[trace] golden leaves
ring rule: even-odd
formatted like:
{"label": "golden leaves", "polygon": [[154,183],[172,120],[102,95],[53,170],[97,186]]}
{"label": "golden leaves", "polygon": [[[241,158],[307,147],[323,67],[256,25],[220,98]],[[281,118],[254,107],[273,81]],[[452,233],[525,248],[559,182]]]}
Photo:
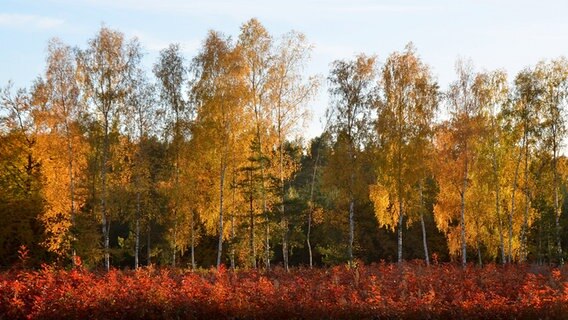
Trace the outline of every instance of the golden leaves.
{"label": "golden leaves", "polygon": [[391,201],[388,190],[381,185],[374,184],[369,186],[369,196],[374,205],[374,211],[378,221],[381,227],[386,226],[393,231],[397,225],[398,218],[400,213],[398,209]]}

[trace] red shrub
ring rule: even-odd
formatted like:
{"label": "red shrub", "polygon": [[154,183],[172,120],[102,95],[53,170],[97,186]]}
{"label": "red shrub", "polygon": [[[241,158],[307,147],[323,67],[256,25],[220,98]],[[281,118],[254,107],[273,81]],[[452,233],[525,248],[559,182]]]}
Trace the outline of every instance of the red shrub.
{"label": "red shrub", "polygon": [[183,272],[178,270],[146,268],[135,271],[123,271],[113,270],[107,273],[93,273],[79,269],[64,271],[45,266],[39,271],[10,271],[0,275],[0,319],[152,319],[175,318],[181,319],[222,318],[242,319],[253,318],[270,318],[274,319],[297,318],[473,318],[501,319],[512,318],[564,318],[568,312],[568,270],[564,268],[489,265],[483,268],[470,266],[464,269],[454,265],[438,265],[427,267],[418,261],[401,265],[383,264],[353,267],[341,266],[328,269],[298,269],[288,273],[279,268],[266,273],[254,270],[232,272],[225,269],[219,271],[211,270],[205,273]]}

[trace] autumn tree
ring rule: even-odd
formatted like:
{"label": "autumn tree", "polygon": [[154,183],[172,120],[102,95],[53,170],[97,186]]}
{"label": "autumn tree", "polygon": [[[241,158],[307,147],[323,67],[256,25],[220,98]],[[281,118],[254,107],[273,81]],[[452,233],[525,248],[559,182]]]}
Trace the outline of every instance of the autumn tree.
{"label": "autumn tree", "polygon": [[566,118],[566,104],[568,96],[568,61],[564,58],[553,60],[548,63],[542,62],[537,65],[535,71],[537,77],[542,83],[542,109],[541,113],[542,119],[542,143],[551,154],[552,158],[551,169],[553,176],[553,204],[555,221],[556,237],[556,248],[559,262],[562,264],[564,260],[563,255],[561,239],[561,228],[560,221],[561,209],[560,178],[558,166],[558,160],[563,141],[567,133]]}
{"label": "autumn tree", "polygon": [[271,80],[274,56],[272,51],[273,41],[272,37],[260,22],[256,19],[251,19],[242,25],[237,44],[243,57],[246,70],[246,86],[249,98],[248,107],[254,115],[254,139],[251,144],[254,149],[255,157],[259,165],[260,177],[260,190],[261,210],[264,217],[265,231],[264,247],[265,253],[265,267],[270,268],[270,233],[269,200],[267,181],[270,167],[269,158],[270,143],[274,138],[274,132],[270,130],[271,116],[271,104],[270,95],[274,84]]}
{"label": "autumn tree", "polygon": [[0,249],[1,261],[5,264],[16,262],[17,260],[19,246],[24,245],[31,249],[33,253],[38,254],[37,246],[44,241],[43,224],[37,219],[44,211],[44,200],[42,193],[41,163],[37,148],[39,129],[38,123],[35,118],[38,111],[37,105],[32,103],[32,96],[24,89],[19,89],[14,92],[11,81],[0,93],[0,216],[3,222],[0,226]]}
{"label": "autumn tree", "polygon": [[340,191],[348,206],[349,235],[347,254],[349,261],[353,261],[353,248],[355,231],[355,203],[356,199],[355,188],[356,169],[360,163],[358,155],[368,140],[370,128],[370,115],[375,99],[374,94],[376,79],[376,58],[361,54],[351,61],[340,60],[333,62],[331,71],[328,79],[330,86],[331,104],[326,112],[331,115],[332,121],[329,129],[332,133],[335,144],[339,146],[335,148],[336,157],[341,158],[344,172],[334,172],[338,179],[337,187]]}
{"label": "autumn tree", "polygon": [[112,144],[116,143],[111,138],[111,133],[117,130],[121,112],[124,106],[125,99],[132,88],[130,79],[141,58],[141,49],[137,40],[127,41],[122,33],[102,26],[95,38],[89,40],[87,49],[79,51],[79,78],[86,97],[101,131],[100,182],[100,189],[99,194],[105,265],[106,269],[110,269],[110,254],[109,249],[111,216],[108,210],[108,190],[107,186]]}
{"label": "autumn tree", "polygon": [[183,56],[181,51],[181,47],[177,44],[172,44],[167,48],[162,50],[157,63],[153,67],[154,74],[158,80],[158,88],[160,103],[162,104],[165,124],[165,136],[169,146],[169,154],[172,160],[171,179],[168,183],[168,193],[171,199],[170,206],[172,215],[171,219],[173,225],[170,232],[172,247],[172,265],[176,266],[176,257],[179,245],[178,241],[179,225],[181,217],[180,207],[182,199],[182,187],[180,184],[180,178],[181,170],[180,163],[185,143],[189,130],[189,126],[191,119],[192,111],[184,94],[188,78],[188,70]]}
{"label": "autumn tree", "polygon": [[[316,205],[316,190],[321,190],[322,163],[325,156],[321,156],[325,151],[326,143],[329,137],[328,128],[331,122],[329,117],[327,116],[322,136],[313,139],[310,144],[308,156],[307,158],[312,160],[311,164],[312,168],[309,172],[309,194],[307,198],[308,212],[307,217],[306,244],[308,248],[308,259],[310,268],[314,267],[313,266],[312,229],[314,225],[314,215],[318,209]],[[332,114],[328,114],[328,116],[332,116]],[[307,167],[304,164],[303,167]]]}
{"label": "autumn tree", "polygon": [[530,165],[535,155],[536,144],[540,133],[539,115],[540,111],[540,98],[542,93],[542,89],[533,70],[526,68],[517,74],[515,80],[514,99],[505,112],[505,116],[511,130],[513,142],[517,149],[517,153],[513,153],[514,161],[513,179],[512,184],[508,232],[509,232],[508,254],[510,262],[512,260],[513,222],[513,218],[517,209],[517,204],[521,201],[516,197],[517,191],[521,191],[522,209],[522,223],[519,232],[519,261],[524,262],[528,253],[527,237],[530,225],[531,200]]}
{"label": "autumn tree", "polygon": [[48,128],[40,140],[41,149],[44,156],[42,171],[45,181],[43,191],[47,204],[45,213],[41,217],[47,232],[46,245],[49,251],[56,252],[59,256],[70,257],[75,263],[76,220],[76,216],[85,202],[85,192],[81,191],[81,186],[85,179],[86,161],[88,146],[84,138],[81,122],[84,113],[84,109],[80,99],[80,89],[77,80],[77,72],[76,57],[72,48],[64,44],[59,39],[52,39],[48,45],[47,66],[44,79],[40,79],[35,83],[34,100],[40,108],[37,119]]}
{"label": "autumn tree", "polygon": [[316,92],[318,85],[317,78],[304,79],[302,72],[309,58],[311,47],[307,42],[303,34],[291,31],[282,38],[274,56],[274,65],[271,76],[274,87],[271,93],[271,99],[274,103],[275,123],[277,139],[278,157],[278,170],[281,224],[283,229],[282,240],[282,248],[284,267],[288,271],[289,259],[288,239],[289,235],[289,218],[285,208],[286,195],[285,180],[289,178],[292,172],[291,167],[284,164],[291,163],[285,159],[284,145],[287,139],[291,139],[294,132],[301,127],[303,121],[307,115],[306,103],[311,99]]}
{"label": "autumn tree", "polygon": [[48,47],[49,54],[46,80],[38,79],[34,85],[33,100],[40,110],[35,119],[47,128],[38,138],[38,146],[44,159],[42,163],[42,174],[45,180],[43,191],[47,203],[46,210],[41,218],[46,228],[47,236],[45,244],[48,250],[54,252],[61,257],[75,257],[74,230],[76,206],[76,187],[76,167],[79,159],[75,159],[74,149],[79,149],[75,145],[82,140],[74,122],[78,116],[78,91],[75,79],[74,59],[71,55],[70,49],[59,42],[53,40]]}
{"label": "autumn tree", "polygon": [[133,146],[130,163],[132,172],[130,182],[135,196],[134,233],[135,237],[134,260],[134,267],[138,269],[140,258],[140,254],[141,224],[145,221],[148,227],[150,215],[149,212],[152,210],[150,200],[152,189],[152,175],[154,174],[152,166],[152,156],[150,146],[152,136],[156,134],[156,129],[152,127],[157,116],[155,88],[149,81],[141,68],[133,77],[132,82],[133,88],[126,100],[126,110],[127,116],[125,120],[127,127],[126,131]]}
{"label": "autumn tree", "polygon": [[[212,215],[213,202],[206,209],[205,218],[208,222],[217,221],[218,227],[217,268],[222,263],[223,243],[225,236],[224,219],[226,214],[228,193],[232,182],[228,179],[244,159],[239,154],[239,141],[246,137],[245,132],[247,120],[247,114],[243,107],[247,101],[243,62],[239,50],[232,45],[229,39],[218,33],[211,31],[208,36],[199,55],[195,59],[193,64],[198,78],[191,91],[197,104],[197,114],[193,138],[197,141],[200,148],[197,152],[201,154],[198,161],[213,174],[216,187],[211,199],[218,199],[216,207],[218,215]],[[203,175],[208,173],[201,170]]]}
{"label": "autumn tree", "polygon": [[[435,207],[435,217],[438,228],[448,235],[450,251],[456,251],[456,243],[459,243],[462,263],[465,267],[467,260],[467,252],[466,217],[466,202],[469,192],[468,188],[471,182],[471,167],[476,158],[479,133],[482,114],[480,106],[476,101],[473,91],[473,86],[475,78],[471,65],[458,61],[456,68],[458,79],[451,84],[446,96],[450,118],[448,122],[444,123],[437,134],[436,143],[438,151],[437,179],[440,189],[438,201]],[[459,226],[455,227],[451,225],[451,221],[455,219],[459,221]]]}
{"label": "autumn tree", "polygon": [[503,109],[505,109],[509,99],[509,92],[506,73],[499,71],[480,73],[475,77],[475,82],[473,86],[473,90],[476,102],[483,111],[487,129],[482,139],[480,149],[480,161],[484,163],[484,168],[490,170],[490,175],[477,174],[478,178],[486,178],[485,183],[493,187],[495,220],[497,221],[497,231],[499,238],[499,249],[502,263],[506,263],[506,259],[504,235],[504,219],[502,215],[504,186],[505,182],[504,168],[505,166],[505,157],[510,149],[505,139]]}
{"label": "autumn tree", "polygon": [[[422,197],[416,195],[422,192],[421,186],[425,183],[428,173],[428,165],[429,147],[433,121],[437,108],[438,96],[437,85],[428,68],[418,57],[413,46],[409,43],[404,52],[391,54],[382,69],[382,77],[381,81],[383,98],[378,105],[376,131],[377,129],[379,147],[378,154],[379,158],[378,183],[371,188],[371,197],[374,201],[376,214],[380,225],[398,229],[398,262],[402,262],[403,223],[405,215],[411,224],[415,218],[420,218],[423,226]],[[423,227],[424,248],[427,262],[428,258],[425,229]]]}

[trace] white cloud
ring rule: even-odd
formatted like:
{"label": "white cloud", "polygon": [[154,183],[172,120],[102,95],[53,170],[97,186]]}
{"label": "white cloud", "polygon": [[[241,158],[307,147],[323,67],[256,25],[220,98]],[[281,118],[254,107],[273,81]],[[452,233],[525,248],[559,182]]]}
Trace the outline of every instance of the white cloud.
{"label": "white cloud", "polygon": [[23,14],[16,14],[0,13],[0,27],[21,28],[46,29],[50,29],[61,25],[65,22],[61,19],[54,18],[35,15]]}

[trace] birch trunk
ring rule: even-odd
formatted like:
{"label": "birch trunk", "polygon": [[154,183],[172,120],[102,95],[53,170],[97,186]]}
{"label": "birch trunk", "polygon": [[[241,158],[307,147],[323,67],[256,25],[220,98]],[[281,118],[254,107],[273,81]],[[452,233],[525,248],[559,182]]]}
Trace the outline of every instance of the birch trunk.
{"label": "birch trunk", "polygon": [[234,244],[235,236],[235,232],[234,223],[235,225],[234,213],[232,213],[231,216],[231,250],[230,259],[231,269],[234,270],[235,270],[235,253]]}
{"label": "birch trunk", "polygon": [[175,221],[174,221],[173,240],[172,260],[172,266],[175,267],[176,267],[176,263],[177,247],[177,212],[178,211],[174,210],[174,217]]}
{"label": "birch trunk", "polygon": [[349,241],[348,254],[349,260],[352,264],[353,260],[353,255],[354,235],[354,201],[353,197],[352,197],[349,204]]}
{"label": "birch trunk", "polygon": [[527,234],[528,232],[528,219],[530,198],[528,180],[528,164],[529,154],[528,139],[525,146],[524,175],[525,191],[524,189],[525,197],[525,204],[523,217],[523,221],[521,241],[521,261],[524,262],[528,254]]}
{"label": "birch trunk", "polygon": [[221,264],[222,253],[223,245],[222,247],[223,241],[223,212],[224,190],[224,184],[226,164],[224,159],[221,160],[220,181],[219,187],[220,189],[220,193],[219,216],[219,238],[218,242],[217,261],[217,269],[219,269]]}
{"label": "birch trunk", "polygon": [[66,138],[67,142],[68,164],[69,183],[70,200],[70,204],[71,236],[71,248],[72,262],[75,267],[76,264],[76,249],[75,224],[76,226],[75,217],[75,181],[73,171],[73,157],[72,138],[70,130],[67,119],[65,121]]}
{"label": "birch trunk", "polygon": [[349,206],[349,239],[348,254],[349,262],[353,263],[354,254],[353,256],[354,237],[354,207],[355,203],[354,194],[355,174],[354,169],[355,171],[355,164],[354,145],[350,129],[349,134],[349,144],[350,142],[349,150],[349,154],[350,160],[352,167],[349,169],[351,170],[350,177],[350,186],[349,195],[350,199]]}
{"label": "birch trunk", "polygon": [[495,198],[496,212],[498,220],[498,226],[500,245],[501,258],[502,264],[506,264],[506,258],[505,253],[504,242],[503,229],[499,203],[500,201],[500,189],[498,183],[496,186],[496,194]]}
{"label": "birch trunk", "polygon": [[429,266],[430,264],[429,254],[427,241],[427,237],[424,218],[423,216],[424,208],[423,187],[421,182],[420,187],[420,205],[421,203],[420,212],[420,217],[422,233],[423,244],[425,259],[426,265]]}
{"label": "birch trunk", "polygon": [[101,178],[102,189],[101,194],[101,200],[102,228],[103,238],[104,254],[105,268],[108,272],[110,269],[110,264],[109,241],[109,236],[107,211],[106,194],[107,183],[106,170],[108,158],[108,143],[109,145],[108,136],[109,135],[108,128],[108,114],[105,114],[104,127],[103,153],[102,157]]}
{"label": "birch trunk", "polygon": [[557,251],[559,262],[562,266],[564,262],[562,247],[561,238],[561,228],[560,221],[561,209],[559,203],[558,171],[557,166],[557,147],[556,142],[554,142],[553,149],[553,167],[554,189],[554,205],[555,219],[556,239]]}
{"label": "birch trunk", "polygon": [[256,268],[256,250],[254,242],[255,242],[254,229],[254,218],[253,199],[252,194],[251,192],[250,201],[250,244],[251,260],[251,264],[253,268]]}
{"label": "birch trunk", "polygon": [[402,198],[399,197],[399,205],[400,211],[398,225],[398,246],[397,244],[398,250],[398,263],[402,263],[403,261],[403,246],[402,248],[403,242],[403,217],[404,219],[403,211],[403,207]]}
{"label": "birch trunk", "polygon": [[462,265],[464,268],[467,264],[467,253],[466,242],[465,219],[465,196],[467,189],[468,169],[467,150],[466,153],[465,166],[464,170],[463,185],[461,195],[460,225],[461,229],[460,231],[461,235],[461,245],[462,261]]}
{"label": "birch trunk", "polygon": [[309,256],[309,265],[311,269],[313,266],[313,256],[311,242],[311,231],[314,207],[313,200],[314,202],[314,197],[315,179],[317,172],[317,168],[319,160],[320,154],[319,149],[315,160],[310,189],[310,206],[308,214],[308,223],[306,240],[308,248]]}
{"label": "birch trunk", "polygon": [[135,269],[138,269],[139,265],[140,237],[140,192],[137,192],[137,201],[136,199],[137,205],[136,216],[135,235]]}
{"label": "birch trunk", "polygon": [[191,231],[191,262],[192,270],[196,270],[195,257],[195,213],[192,209],[191,214],[191,219],[190,223]]}
{"label": "birch trunk", "polygon": [[150,221],[148,221],[147,234],[147,264],[148,266],[151,265],[151,228]]}
{"label": "birch trunk", "polygon": [[[516,191],[518,187],[518,183],[519,169],[523,151],[521,149],[518,159],[516,163],[514,176],[512,193],[511,198],[511,210],[509,213],[509,219],[508,232],[509,236],[508,241],[508,262],[512,264],[512,253],[513,221],[513,217],[515,210]],[[521,256],[520,260],[522,261],[522,256],[523,246],[522,244],[523,240],[524,220],[523,223],[523,228],[522,226],[520,241],[521,239],[521,252],[520,256]],[[523,138],[523,148],[525,143],[525,138]]]}
{"label": "birch trunk", "polygon": [[235,214],[235,209],[236,211],[235,202],[235,196],[236,188],[235,173],[233,169],[233,178],[232,199],[232,206],[233,211],[231,214],[231,252],[230,257],[231,269],[234,270],[235,268]]}

